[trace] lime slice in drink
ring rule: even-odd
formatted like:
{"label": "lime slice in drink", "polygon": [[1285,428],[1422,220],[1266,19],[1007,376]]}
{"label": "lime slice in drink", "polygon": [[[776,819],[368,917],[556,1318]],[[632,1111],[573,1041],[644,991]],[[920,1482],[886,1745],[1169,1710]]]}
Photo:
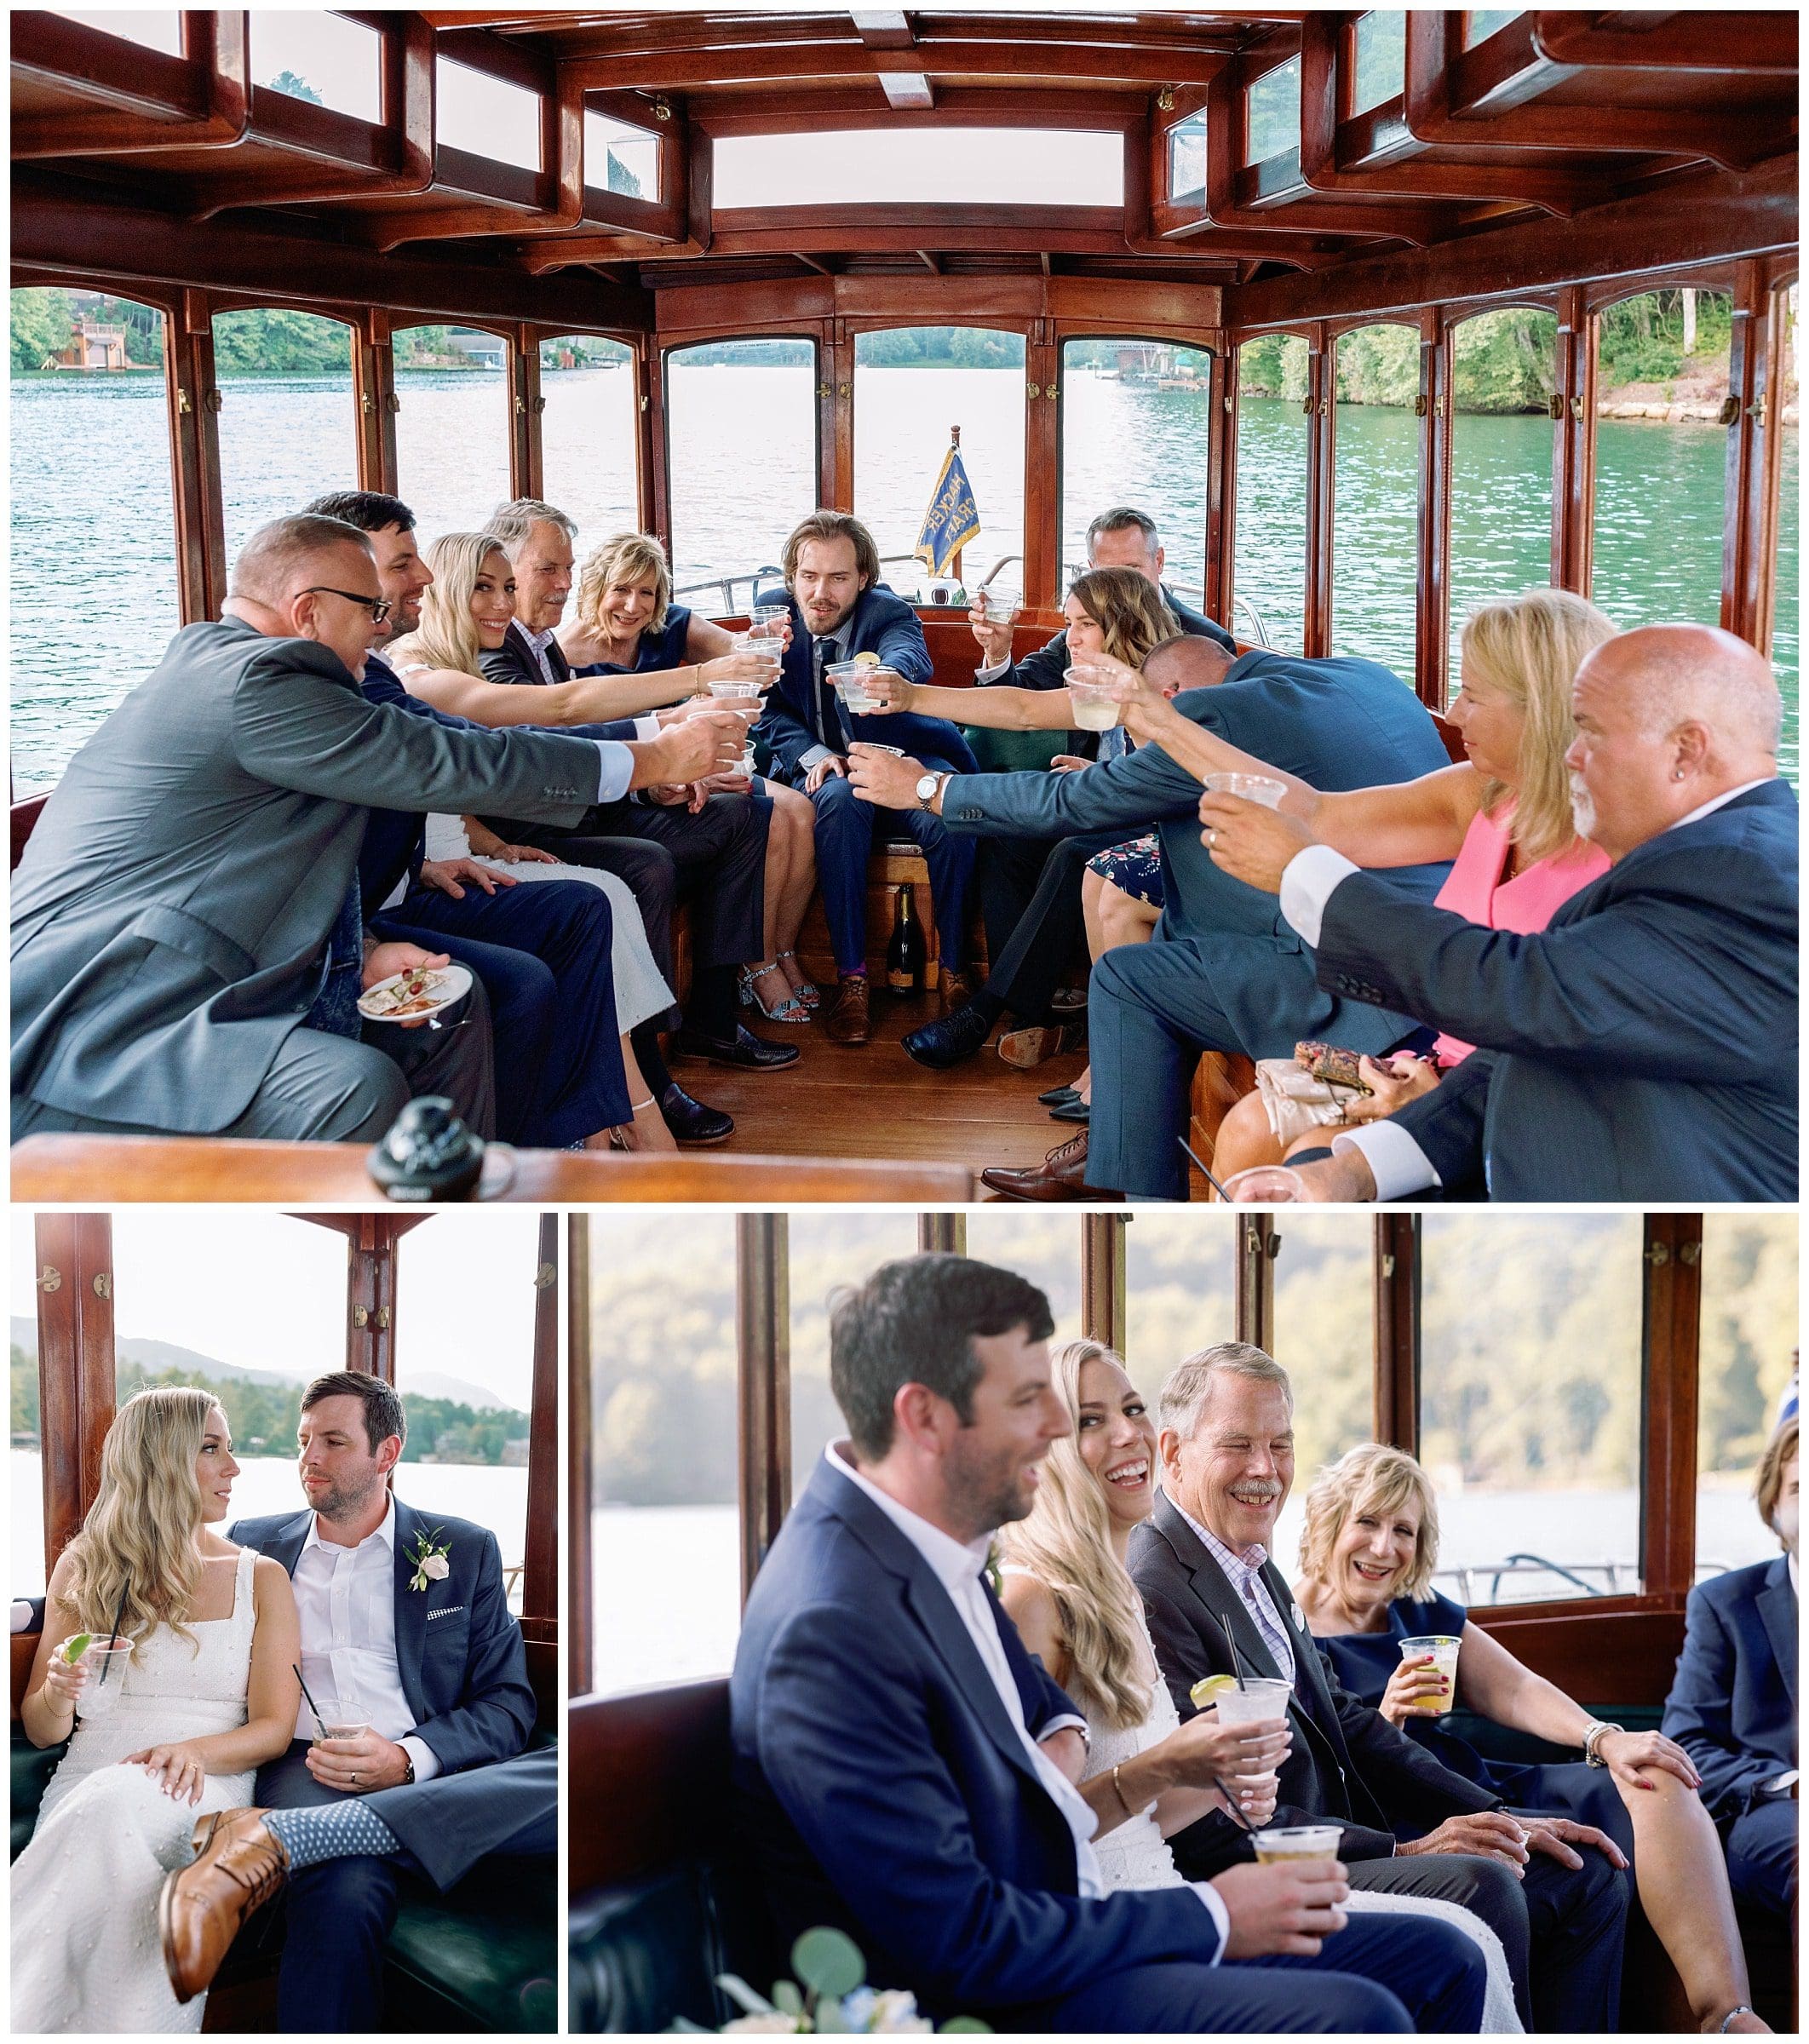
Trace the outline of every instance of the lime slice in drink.
{"label": "lime slice in drink", "polygon": [[66,1642],[61,1651],[65,1661],[72,1665],[80,1659],[92,1642],[93,1634],[84,1632],[73,1636]]}
{"label": "lime slice in drink", "polygon": [[1237,1686],[1236,1676],[1231,1674],[1220,1674],[1207,1677],[1192,1685],[1189,1692],[1191,1699],[1197,1708],[1203,1708],[1214,1704],[1220,1691]]}

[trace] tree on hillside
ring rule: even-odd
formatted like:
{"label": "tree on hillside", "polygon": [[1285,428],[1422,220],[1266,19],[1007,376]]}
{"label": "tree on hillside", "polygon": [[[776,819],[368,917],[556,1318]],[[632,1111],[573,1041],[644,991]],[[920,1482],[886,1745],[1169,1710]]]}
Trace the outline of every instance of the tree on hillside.
{"label": "tree on hillside", "polygon": [[270,89],[313,104],[321,105],[324,103],[322,95],[290,70],[285,68],[268,82]]}
{"label": "tree on hillside", "polygon": [[69,343],[75,319],[69,292],[52,288],[20,288],[12,290],[10,347],[12,374],[31,373],[44,367],[46,361]]}

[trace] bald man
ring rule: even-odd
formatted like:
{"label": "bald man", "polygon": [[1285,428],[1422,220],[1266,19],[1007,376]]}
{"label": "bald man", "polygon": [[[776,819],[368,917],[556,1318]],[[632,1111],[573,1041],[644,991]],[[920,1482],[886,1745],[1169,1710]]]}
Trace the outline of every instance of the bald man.
{"label": "bald man", "polygon": [[[738,719],[696,719],[640,746],[548,734],[446,728],[364,700],[358,686],[366,652],[387,611],[366,535],[336,519],[305,514],[261,527],[234,566],[225,618],[181,629],[157,669],[124,699],[77,755],[46,805],[13,880],[13,1134],[76,1130],[371,1140],[409,1098],[399,1066],[359,1036],[355,999],[374,962],[362,953],[354,876],[368,807],[461,812],[491,809],[566,823],[632,785],[698,778],[742,738]],[[574,1122],[595,1111],[600,1128],[629,1118],[613,1034],[591,1100],[571,1103]]]}
{"label": "bald man", "polygon": [[1679,624],[1630,630],[1596,649],[1578,669],[1572,692],[1577,736],[1567,755],[1577,829],[1609,854],[1611,870],[1565,904],[1542,933],[1498,933],[1403,896],[1382,874],[1364,873],[1281,814],[1209,793],[1199,804],[1203,841],[1216,864],[1250,884],[1279,892],[1283,914],[1316,952],[1322,987],[1404,1012],[1481,1047],[1432,1090],[1387,1120],[1334,1140],[1332,1155],[1299,1166],[1315,1199],[1398,1199],[1434,1190],[1508,1200],[1794,1202],[1797,1196],[1797,801],[1777,773],[1782,703],[1769,664],[1747,643],[1714,628]]}

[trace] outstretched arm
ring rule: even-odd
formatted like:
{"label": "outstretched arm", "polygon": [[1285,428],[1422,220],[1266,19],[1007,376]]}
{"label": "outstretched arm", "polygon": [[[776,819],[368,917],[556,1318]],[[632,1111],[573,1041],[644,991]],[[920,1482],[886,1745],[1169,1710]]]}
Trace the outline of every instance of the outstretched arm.
{"label": "outstretched arm", "polygon": [[409,693],[443,711],[491,728],[529,726],[548,727],[604,722],[672,703],[698,692],[697,670],[681,668],[646,675],[593,677],[531,687],[491,682],[480,676],[450,669],[412,672],[403,678]]}

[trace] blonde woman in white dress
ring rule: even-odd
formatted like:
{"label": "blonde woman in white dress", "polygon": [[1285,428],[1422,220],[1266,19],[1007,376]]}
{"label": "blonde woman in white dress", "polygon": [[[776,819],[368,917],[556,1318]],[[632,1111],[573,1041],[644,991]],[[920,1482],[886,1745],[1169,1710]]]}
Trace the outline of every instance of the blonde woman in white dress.
{"label": "blonde woman in white dress", "polygon": [[[1285,1720],[1268,1727],[1220,1727],[1210,1705],[1183,1725],[1159,1670],[1127,1558],[1131,1533],[1153,1510],[1157,1467],[1156,1428],[1118,1357],[1103,1344],[1083,1340],[1054,1352],[1053,1375],[1074,1428],[1049,1449],[1030,1516],[1002,1530],[1003,1603],[1025,1643],[1086,1715],[1091,1743],[1082,1791],[1099,1819],[1094,1846],[1107,1886],[1135,1889],[1183,1884],[1167,1840],[1215,1808],[1259,1829],[1274,1811],[1277,1770],[1292,1743]],[[1343,1906],[1352,1912],[1390,1909],[1444,1917],[1481,1945],[1488,1966],[1484,2031],[1520,2032],[1505,1953],[1497,1938],[1473,1913],[1452,1903],[1352,1890]]]}
{"label": "blonde woman in white dress", "polygon": [[[100,1491],[79,1533],[56,1562],[48,1589],[43,1628],[20,1716],[27,1737],[38,1748],[71,1742],[43,1796],[33,1838],[11,1869],[12,2025],[14,2033],[198,2031],[205,1996],[179,2005],[164,1972],[156,1911],[164,1877],[194,1857],[193,1835],[212,1813],[250,1804],[256,1768],[287,1750],[298,1713],[299,1623],[290,1578],[279,1563],[227,1543],[214,1529],[229,1518],[234,1463],[225,1415],[206,1390],[165,1387],[139,1392],[119,1410],[103,1447]],[[124,1592],[119,1635],[133,1651],[106,1678],[118,1693],[107,1714],[75,1715],[97,1671],[63,1660],[61,1648],[80,1633],[106,1639]]]}

